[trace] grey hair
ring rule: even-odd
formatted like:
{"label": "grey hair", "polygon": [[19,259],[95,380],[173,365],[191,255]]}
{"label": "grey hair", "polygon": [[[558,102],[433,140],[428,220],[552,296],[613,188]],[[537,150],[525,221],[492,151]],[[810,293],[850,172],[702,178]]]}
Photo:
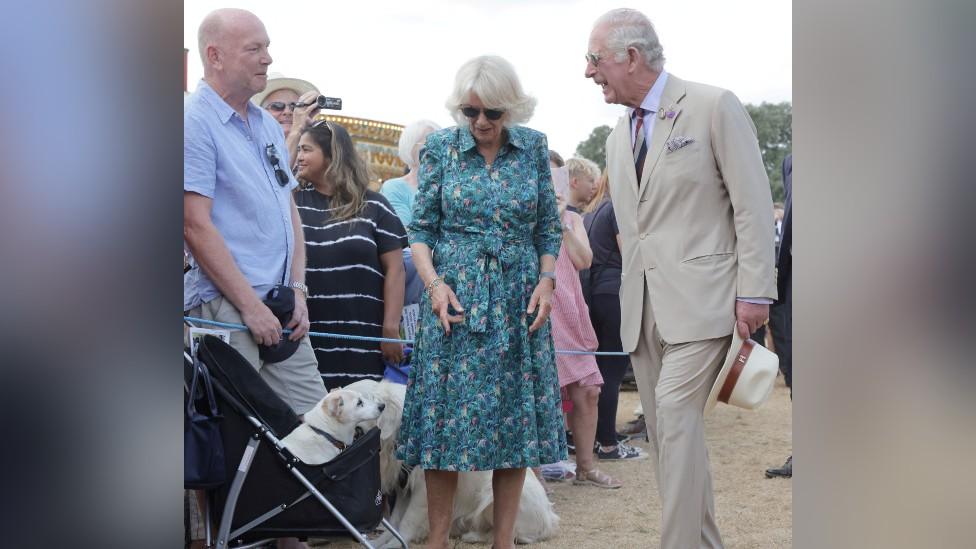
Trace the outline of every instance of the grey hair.
{"label": "grey hair", "polygon": [[619,8],[610,11],[601,16],[596,22],[594,27],[607,25],[606,45],[609,50],[615,53],[616,60],[620,62],[626,59],[626,52],[629,47],[633,47],[643,54],[648,67],[655,72],[662,72],[665,60],[663,49],[651,21],[641,12],[633,9]]}
{"label": "grey hair", "polygon": [[476,94],[486,108],[504,110],[507,114],[502,118],[505,126],[525,123],[532,117],[537,100],[524,92],[514,68],[510,62],[498,56],[479,56],[463,64],[458,71],[455,80],[454,88],[447,100],[445,105],[459,126],[467,125],[468,121],[460,111],[460,106],[465,103],[470,92]]}
{"label": "grey hair", "polygon": [[436,131],[442,128],[436,123],[426,119],[413,122],[405,127],[401,133],[398,143],[398,157],[411,169],[415,168],[413,150],[419,144],[422,137],[429,131]]}
{"label": "grey hair", "polygon": [[575,177],[578,178],[581,176],[587,176],[596,181],[600,176],[600,170],[597,164],[588,159],[579,157],[572,157],[566,161],[566,167],[571,178]]}

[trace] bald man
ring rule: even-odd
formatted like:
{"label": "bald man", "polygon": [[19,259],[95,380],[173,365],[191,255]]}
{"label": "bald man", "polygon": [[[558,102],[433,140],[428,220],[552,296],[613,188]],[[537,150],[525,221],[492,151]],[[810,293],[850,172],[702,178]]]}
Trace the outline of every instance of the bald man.
{"label": "bald man", "polygon": [[[247,325],[248,331],[232,331],[230,344],[252,364],[272,389],[301,416],[326,394],[308,334],[305,276],[305,247],[300,219],[291,192],[298,185],[289,168],[288,151],[280,125],[270,114],[251,103],[250,98],[265,88],[270,64],[269,39],[263,23],[253,14],[241,9],[221,9],[208,14],[200,25],[198,37],[204,76],[184,108],[184,239],[195,265],[184,277],[184,311],[197,318]],[[262,300],[279,285],[292,287],[295,298],[290,320],[284,325]],[[286,338],[298,346],[290,356],[262,356],[258,346],[276,347]],[[279,541],[279,547],[303,547],[293,539]],[[282,336],[285,328],[293,330],[289,336]]]}

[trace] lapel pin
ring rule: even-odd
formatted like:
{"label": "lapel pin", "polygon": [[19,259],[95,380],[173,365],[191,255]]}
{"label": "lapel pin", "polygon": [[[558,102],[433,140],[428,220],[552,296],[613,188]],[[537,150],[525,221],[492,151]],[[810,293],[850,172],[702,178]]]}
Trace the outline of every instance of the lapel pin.
{"label": "lapel pin", "polygon": [[666,113],[666,117],[669,119],[673,119],[676,115],[676,112],[672,110],[670,110]]}

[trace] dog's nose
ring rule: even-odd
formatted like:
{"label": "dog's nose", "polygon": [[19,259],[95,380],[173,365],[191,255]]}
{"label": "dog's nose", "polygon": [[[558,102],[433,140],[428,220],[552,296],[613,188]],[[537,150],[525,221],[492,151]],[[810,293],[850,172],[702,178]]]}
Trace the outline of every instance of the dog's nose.
{"label": "dog's nose", "polygon": [[383,403],[379,403],[378,406],[379,411],[382,412],[385,408],[385,404]]}

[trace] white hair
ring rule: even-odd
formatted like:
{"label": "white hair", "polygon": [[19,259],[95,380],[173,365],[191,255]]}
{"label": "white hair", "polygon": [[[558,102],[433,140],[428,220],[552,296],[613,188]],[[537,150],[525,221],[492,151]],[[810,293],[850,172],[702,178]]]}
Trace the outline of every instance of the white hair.
{"label": "white hair", "polygon": [[587,176],[595,181],[600,177],[600,170],[597,164],[588,159],[579,157],[572,157],[566,161],[565,165],[571,178],[583,176]]}
{"label": "white hair", "polygon": [[415,168],[413,150],[419,144],[421,139],[430,131],[436,131],[442,128],[436,123],[426,119],[413,122],[405,127],[401,133],[398,143],[398,157],[411,169]]}
{"label": "white hair", "polygon": [[610,11],[599,17],[593,27],[607,25],[606,46],[615,56],[618,62],[625,60],[627,56],[626,52],[629,47],[633,47],[643,54],[647,67],[656,72],[662,72],[665,60],[661,44],[650,20],[641,12],[633,9],[619,8]]}
{"label": "white hair", "polygon": [[525,123],[532,117],[536,103],[536,99],[526,94],[523,90],[514,68],[508,61],[498,56],[479,56],[463,64],[456,74],[454,89],[446,102],[446,107],[460,126],[467,125],[468,121],[460,111],[460,106],[466,102],[470,93],[476,94],[486,108],[503,110],[507,113],[503,118],[504,126]]}

